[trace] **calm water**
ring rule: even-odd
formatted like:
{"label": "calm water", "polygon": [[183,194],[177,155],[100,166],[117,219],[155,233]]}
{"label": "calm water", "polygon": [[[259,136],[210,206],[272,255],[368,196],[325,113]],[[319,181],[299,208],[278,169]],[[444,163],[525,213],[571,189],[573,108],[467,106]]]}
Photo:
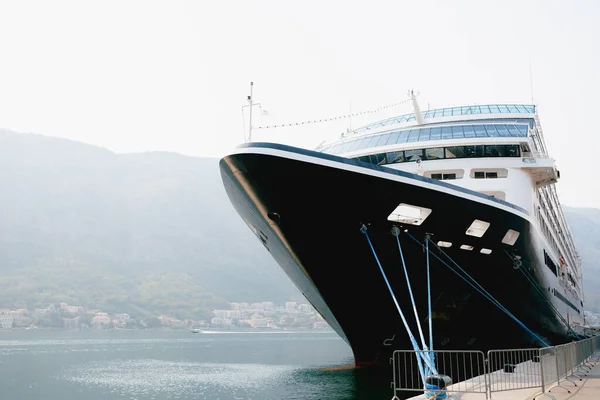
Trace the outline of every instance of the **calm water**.
{"label": "calm water", "polygon": [[96,400],[117,399],[140,400],[190,399],[247,400],[292,399],[303,400],[316,399],[389,400],[392,393],[388,386],[392,374],[350,369],[333,369],[353,364],[350,348],[333,333],[249,333],[193,334],[187,331],[31,331],[0,331],[0,399]]}

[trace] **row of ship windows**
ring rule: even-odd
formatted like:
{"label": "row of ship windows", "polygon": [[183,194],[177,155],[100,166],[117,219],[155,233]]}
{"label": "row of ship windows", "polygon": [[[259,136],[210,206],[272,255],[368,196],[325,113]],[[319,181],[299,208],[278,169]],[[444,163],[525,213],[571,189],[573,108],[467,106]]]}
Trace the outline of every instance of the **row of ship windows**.
{"label": "row of ship windows", "polygon": [[442,147],[396,151],[355,157],[354,159],[372,164],[381,165],[408,162],[413,162],[423,160],[438,160],[443,159],[466,158],[501,157],[521,157],[519,145],[472,145],[470,146],[462,146]]}
{"label": "row of ship windows", "polygon": [[[554,275],[558,277],[559,269],[556,264],[552,259],[550,255],[544,249],[544,261],[546,266],[552,271]],[[580,310],[576,307],[568,300],[563,296],[555,290],[553,290],[555,296],[565,303],[574,310],[580,313]],[[570,273],[567,273],[567,276],[570,282],[575,286],[577,286],[573,277]],[[583,307],[583,303],[580,299],[581,306]],[[562,272],[563,277],[565,272]]]}
{"label": "row of ship windows", "polygon": [[461,125],[437,127],[424,127],[391,132],[366,137],[362,137],[340,143],[337,143],[323,149],[326,153],[337,154],[356,151],[370,148],[387,146],[397,144],[427,141],[453,139],[476,138],[511,137],[527,137],[529,125],[505,124],[482,124],[480,125]]}
{"label": "row of ship windows", "polygon": [[[506,178],[508,175],[508,169],[491,169],[489,170],[472,170],[470,176],[474,179],[489,179]],[[426,172],[424,176],[437,180],[451,180],[462,179],[464,175],[464,170],[455,170],[444,172]]]}
{"label": "row of ship windows", "polygon": [[[394,117],[368,124],[355,130],[354,133],[357,134],[367,132],[374,129],[378,129],[385,126],[404,123],[417,120],[416,119],[413,113],[408,115]],[[509,115],[503,118],[483,119],[478,120],[478,123],[483,124],[493,123],[526,124],[532,129],[535,124],[535,120],[532,118],[511,118]],[[438,117],[441,115],[433,116],[427,113],[422,116],[426,119]],[[473,122],[472,121],[456,121],[456,123],[460,123]]]}

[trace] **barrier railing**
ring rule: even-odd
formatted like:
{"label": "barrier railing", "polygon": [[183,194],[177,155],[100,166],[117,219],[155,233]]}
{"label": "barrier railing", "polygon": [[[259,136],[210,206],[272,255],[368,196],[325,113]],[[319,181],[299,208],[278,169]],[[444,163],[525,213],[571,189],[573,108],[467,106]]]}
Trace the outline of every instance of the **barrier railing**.
{"label": "barrier railing", "polygon": [[[429,351],[399,350],[394,352],[394,356],[392,360],[394,379],[393,383],[394,395],[401,391],[426,392],[430,397],[443,399],[442,395],[446,386],[451,384],[454,391],[465,393],[478,393],[485,394],[487,391],[485,355],[480,351]],[[437,375],[430,374],[430,379],[424,382],[417,368],[417,357],[433,357],[437,370]],[[449,377],[450,382],[444,381],[439,376]]]}
{"label": "barrier railing", "polygon": [[539,349],[515,349],[513,350],[492,350],[487,353],[488,357],[488,368],[489,384],[488,388],[490,393],[511,390],[533,388],[542,386],[542,376]]}
{"label": "barrier railing", "polygon": [[[587,375],[595,364],[600,362],[600,335],[576,342],[538,349],[489,350],[486,356],[482,351],[426,351],[400,350],[394,351],[391,361],[393,368],[393,387],[395,399],[402,392],[418,392],[425,393],[427,399],[438,400],[445,399],[448,393],[475,393],[484,395],[486,399],[491,399],[493,393],[515,390],[539,388],[540,392],[535,396],[545,396],[555,398],[548,392],[560,388],[568,391]],[[427,356],[434,360],[438,373],[429,372],[425,378],[421,376],[417,367],[417,357]]]}

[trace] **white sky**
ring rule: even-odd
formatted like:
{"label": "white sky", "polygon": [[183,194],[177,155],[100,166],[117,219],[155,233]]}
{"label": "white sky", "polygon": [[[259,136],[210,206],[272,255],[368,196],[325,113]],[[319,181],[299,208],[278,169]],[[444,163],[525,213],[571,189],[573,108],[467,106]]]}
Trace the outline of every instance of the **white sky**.
{"label": "white sky", "polygon": [[[245,103],[249,81],[255,81],[255,97],[271,114],[258,119],[254,125],[261,125],[324,118],[355,111],[370,109],[404,100],[409,87],[420,91],[421,109],[468,104],[531,102],[529,64],[533,73],[533,92],[551,154],[556,158],[563,177],[558,186],[566,205],[600,207],[598,176],[600,148],[596,123],[600,109],[600,23],[600,1],[390,1],[386,2],[318,1],[251,0],[237,1],[48,1],[0,0],[0,128],[62,137],[102,146],[120,152],[163,150],[203,156],[222,156],[243,140],[241,106]],[[255,132],[254,141],[274,141],[311,148],[325,139],[335,138],[349,125],[347,121],[296,128]],[[407,106],[351,121],[354,126],[412,110]]]}

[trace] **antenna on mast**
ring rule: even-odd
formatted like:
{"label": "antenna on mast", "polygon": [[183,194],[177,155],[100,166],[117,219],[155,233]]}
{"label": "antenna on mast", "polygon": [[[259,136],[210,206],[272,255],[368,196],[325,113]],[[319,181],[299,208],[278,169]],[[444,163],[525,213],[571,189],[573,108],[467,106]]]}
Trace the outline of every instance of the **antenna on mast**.
{"label": "antenna on mast", "polygon": [[531,57],[529,55],[529,70],[530,90],[531,100],[532,104],[536,104],[534,102],[533,83],[532,74]]}
{"label": "antenna on mast", "polygon": [[252,130],[252,121],[253,101],[253,82],[250,82],[250,95],[248,96],[249,108],[250,106],[249,115],[249,127],[248,142],[251,142]]}
{"label": "antenna on mast", "polygon": [[266,116],[267,112],[266,110],[262,110],[261,103],[254,103],[253,100],[253,82],[250,82],[250,94],[247,98],[248,104],[243,106],[242,107],[242,114],[244,109],[244,108],[249,107],[249,124],[248,137],[246,138],[244,134],[244,139],[246,143],[251,142],[252,142],[252,132],[253,128],[252,124],[253,114],[253,107],[258,105]]}

